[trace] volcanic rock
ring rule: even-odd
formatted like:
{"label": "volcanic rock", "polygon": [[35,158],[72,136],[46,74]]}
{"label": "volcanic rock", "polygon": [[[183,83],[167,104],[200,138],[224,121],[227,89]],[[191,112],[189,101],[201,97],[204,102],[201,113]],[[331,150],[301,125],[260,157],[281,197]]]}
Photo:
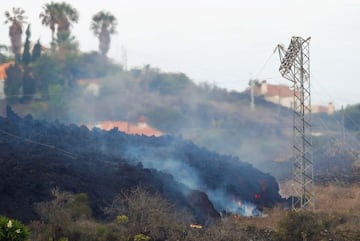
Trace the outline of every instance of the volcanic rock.
{"label": "volcanic rock", "polygon": [[278,192],[279,188],[274,178],[257,170],[249,164],[242,162],[236,157],[220,155],[209,151],[179,137],[164,136],[160,137],[151,137],[136,135],[128,135],[115,129],[108,131],[97,129],[89,130],[86,126],[66,125],[56,122],[50,123],[45,121],[35,120],[30,116],[20,117],[7,107],[7,118],[0,117],[0,214],[27,221],[37,218],[32,204],[51,199],[50,190],[55,187],[65,191],[87,194],[96,217],[103,217],[102,209],[111,202],[116,194],[141,186],[151,193],[159,193],[165,198],[179,207],[191,210],[202,223],[207,223],[206,217],[218,218],[218,211],[226,209],[228,205],[235,200],[251,202],[260,207],[271,207],[282,200]]}

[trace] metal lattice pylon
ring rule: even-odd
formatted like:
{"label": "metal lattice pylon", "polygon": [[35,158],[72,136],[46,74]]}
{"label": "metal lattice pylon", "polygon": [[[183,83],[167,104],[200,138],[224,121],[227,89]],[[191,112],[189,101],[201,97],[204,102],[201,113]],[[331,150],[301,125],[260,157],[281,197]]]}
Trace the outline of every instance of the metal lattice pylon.
{"label": "metal lattice pylon", "polygon": [[312,151],[311,128],[311,105],[310,82],[310,68],[309,47],[310,37],[304,40],[302,37],[292,37],[289,47],[286,51],[281,45],[278,45],[278,49],[281,63],[279,70],[283,77],[291,81],[294,93],[293,102],[293,179],[294,183],[293,184],[292,207],[294,210],[313,209],[315,208],[315,203],[313,181],[313,164]]}

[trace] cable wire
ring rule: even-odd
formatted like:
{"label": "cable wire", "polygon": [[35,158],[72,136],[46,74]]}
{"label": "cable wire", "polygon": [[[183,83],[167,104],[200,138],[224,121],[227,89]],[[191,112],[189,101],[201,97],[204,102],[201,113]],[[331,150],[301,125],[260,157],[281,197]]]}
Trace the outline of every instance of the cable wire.
{"label": "cable wire", "polygon": [[57,147],[56,146],[45,143],[38,142],[30,139],[29,138],[25,138],[9,132],[2,129],[0,129],[0,133],[2,133],[6,135],[22,141],[37,145],[51,149],[55,150],[63,154],[64,155],[73,159],[76,159],[80,156],[76,154],[65,150]]}

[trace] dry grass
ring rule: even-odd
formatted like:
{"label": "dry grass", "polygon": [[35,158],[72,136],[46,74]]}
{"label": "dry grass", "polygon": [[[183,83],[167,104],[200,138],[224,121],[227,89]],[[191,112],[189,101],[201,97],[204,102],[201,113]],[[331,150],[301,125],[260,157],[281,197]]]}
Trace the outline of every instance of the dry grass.
{"label": "dry grass", "polygon": [[[359,224],[360,216],[360,184],[355,184],[347,187],[333,185],[323,186],[315,186],[316,200],[316,213],[323,214],[328,217],[342,215],[340,216],[347,217],[346,222],[337,228],[344,226],[345,229],[356,230]],[[287,211],[281,208],[277,207],[273,209],[264,211],[264,217],[249,218],[243,217],[238,217],[239,221],[244,224],[261,228],[268,228],[273,230],[277,230],[277,225],[281,219],[283,219],[286,215]],[[289,196],[290,194],[291,182],[280,184],[282,195]]]}
{"label": "dry grass", "polygon": [[276,207],[268,210],[264,210],[264,215],[261,217],[245,217],[235,216],[231,217],[233,218],[240,223],[245,226],[252,226],[256,227],[260,229],[265,229],[276,230],[278,222],[286,216],[286,210],[283,209],[278,207]]}
{"label": "dry grass", "polygon": [[360,216],[360,184],[353,184],[355,185],[343,187],[334,185],[322,186],[315,186],[316,200],[315,198],[316,204],[316,210],[320,212],[329,213],[337,213],[354,216]]}
{"label": "dry grass", "polygon": [[[356,183],[348,186],[341,186],[333,184],[325,185],[315,185],[314,189],[315,193],[315,212],[321,216],[317,217],[321,217],[331,221],[332,225],[332,232],[345,234],[350,233],[354,233],[358,232],[360,225],[360,183]],[[287,182],[280,185],[282,194],[288,194],[291,189],[291,182]],[[347,240],[353,240],[352,238]]]}
{"label": "dry grass", "polygon": [[[315,185],[314,192],[315,190],[315,202],[316,212],[348,214],[355,215],[360,217],[360,184],[354,184],[350,186],[341,186],[330,184],[325,186],[319,185]],[[291,193],[291,181],[284,183],[280,183],[280,192],[282,196],[288,197]]]}

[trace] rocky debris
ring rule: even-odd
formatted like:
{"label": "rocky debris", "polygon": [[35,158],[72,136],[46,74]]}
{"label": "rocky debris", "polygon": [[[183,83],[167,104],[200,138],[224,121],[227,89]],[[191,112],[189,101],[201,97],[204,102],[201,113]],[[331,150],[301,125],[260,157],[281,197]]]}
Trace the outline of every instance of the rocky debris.
{"label": "rocky debris", "polygon": [[[77,193],[83,192],[88,194],[95,216],[102,217],[102,208],[110,203],[116,194],[141,185],[149,192],[158,193],[179,207],[191,210],[203,224],[206,216],[214,218],[218,217],[218,210],[226,208],[227,204],[240,200],[254,203],[260,208],[273,206],[282,200],[278,192],[279,188],[277,183],[273,177],[263,173],[246,163],[242,162],[236,157],[220,155],[209,151],[179,137],[164,136],[160,137],[150,137],[135,135],[128,135],[115,129],[108,131],[97,129],[89,130],[86,126],[66,125],[56,122],[51,123],[34,119],[30,116],[20,117],[7,107],[7,118],[0,118],[0,175],[2,179],[0,183],[0,213],[26,221],[37,218],[33,208],[34,203],[50,199],[50,192],[51,188],[57,187],[61,190]],[[189,184],[188,180],[191,176],[197,179],[196,185]],[[169,168],[170,164],[175,168]]]}

